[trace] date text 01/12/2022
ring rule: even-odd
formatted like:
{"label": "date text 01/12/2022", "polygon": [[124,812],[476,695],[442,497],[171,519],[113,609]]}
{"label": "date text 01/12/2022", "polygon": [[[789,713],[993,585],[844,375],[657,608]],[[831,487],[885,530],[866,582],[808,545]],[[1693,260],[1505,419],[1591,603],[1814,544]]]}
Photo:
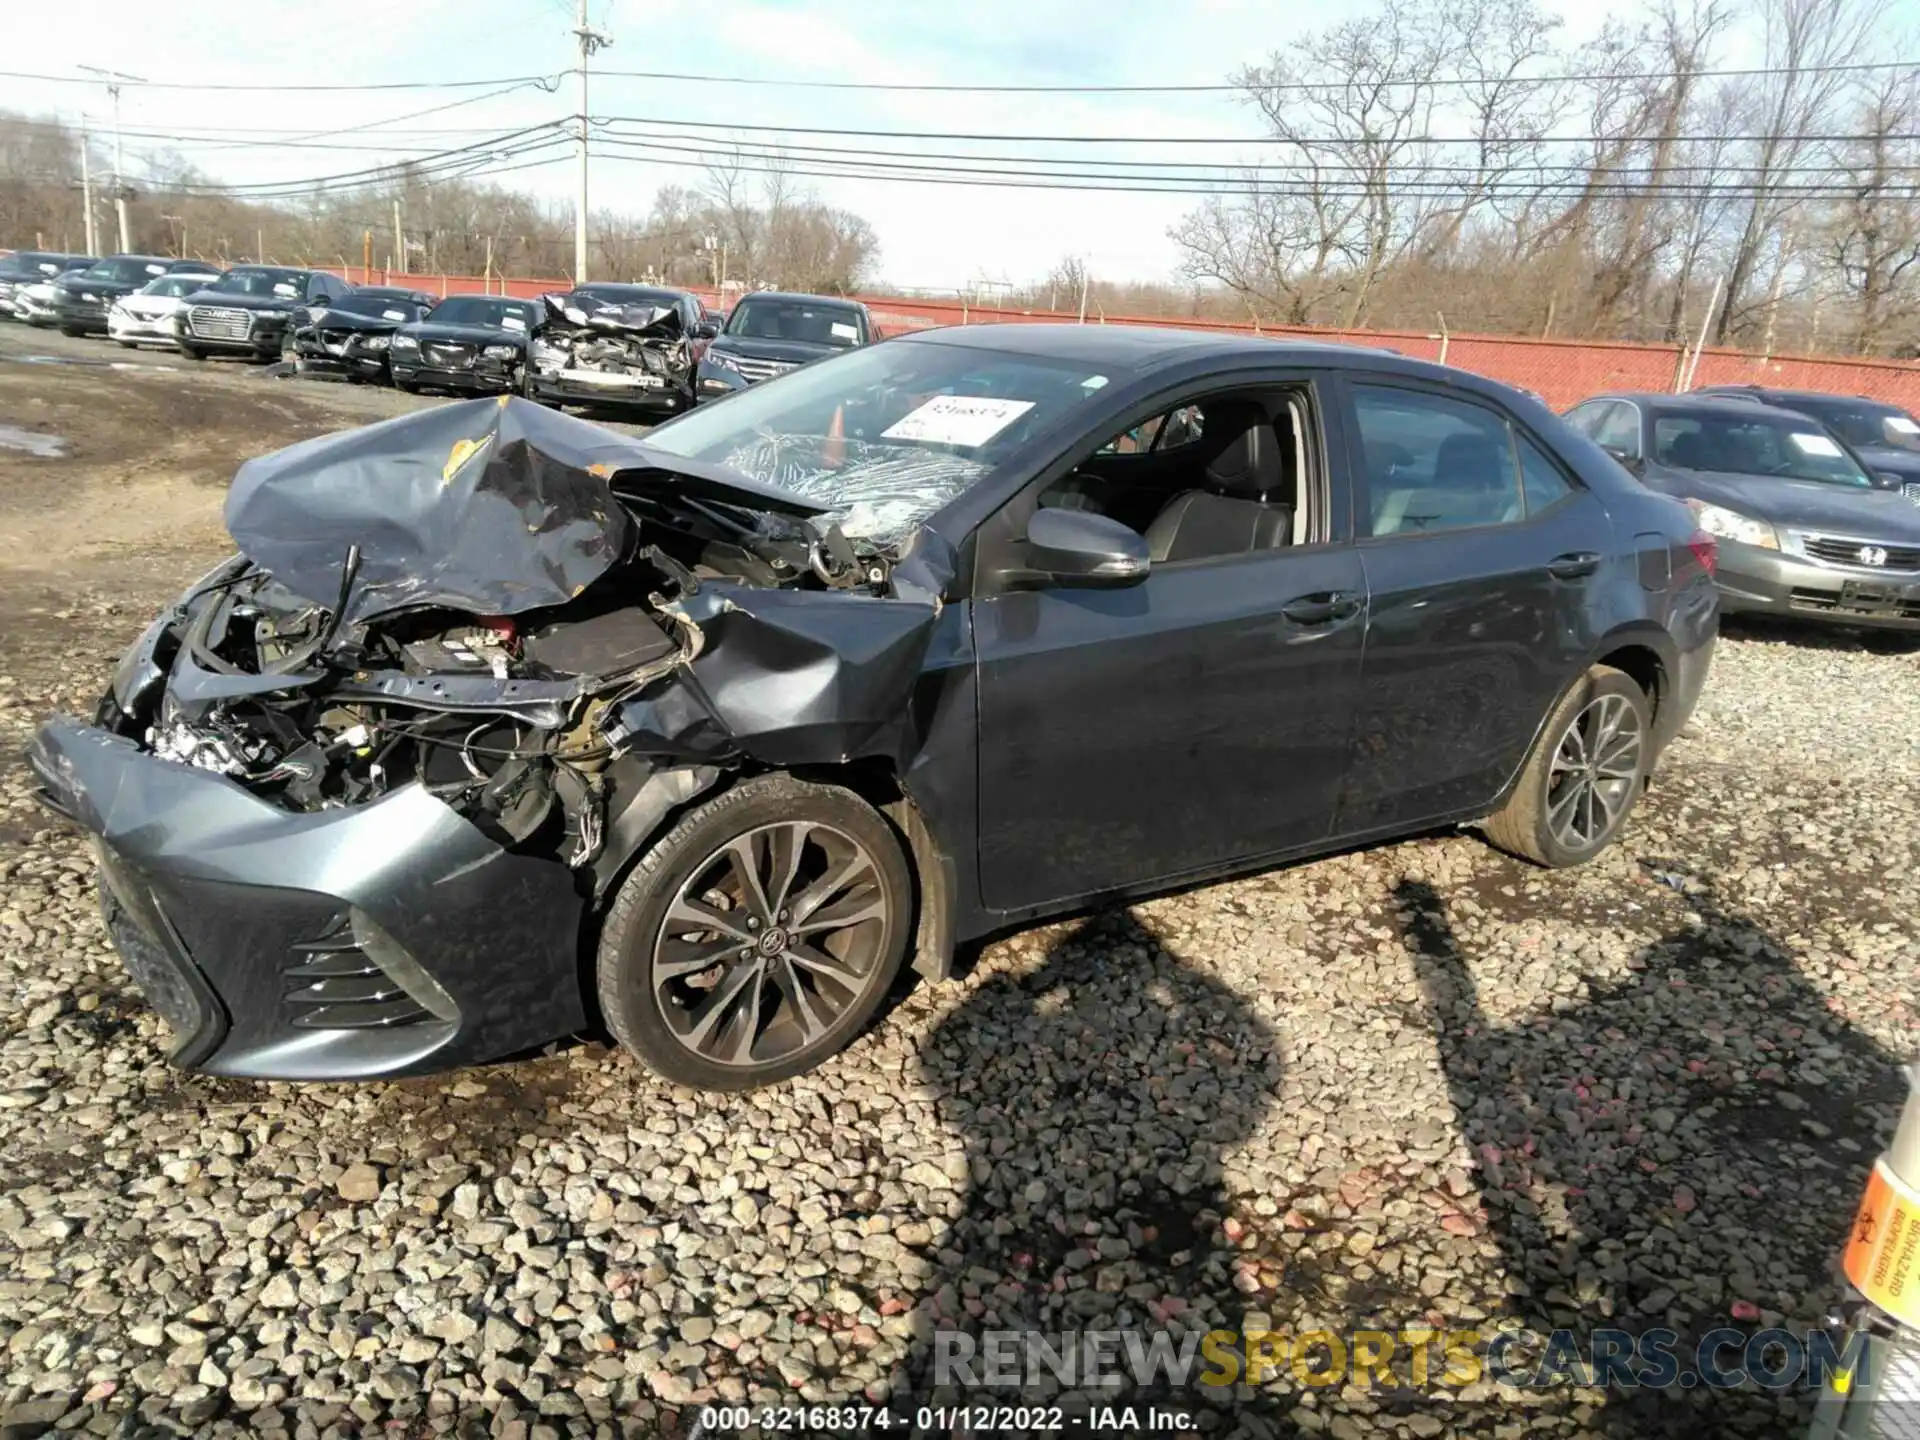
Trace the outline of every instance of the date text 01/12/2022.
{"label": "date text 01/12/2022", "polygon": [[897,1413],[884,1406],[708,1406],[699,1411],[694,1437],[812,1435],[903,1429],[916,1433],[994,1435],[1184,1432],[1196,1429],[1196,1418],[1182,1409],[1127,1405],[1096,1406],[1086,1411],[1069,1411],[1060,1406],[996,1405],[919,1406],[913,1414]]}

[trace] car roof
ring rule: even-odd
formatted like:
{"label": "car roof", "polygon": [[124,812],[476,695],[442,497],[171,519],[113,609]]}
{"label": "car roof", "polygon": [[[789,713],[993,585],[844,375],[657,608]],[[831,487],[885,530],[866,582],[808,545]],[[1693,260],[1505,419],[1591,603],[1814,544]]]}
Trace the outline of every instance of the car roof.
{"label": "car roof", "polygon": [[[436,298],[428,292],[409,287],[385,285],[354,287],[349,293],[359,295],[381,297],[412,298],[418,296],[425,296],[430,299]],[[454,298],[452,295],[438,298]],[[511,298],[509,297],[491,297],[495,298]]]}
{"label": "car roof", "polygon": [[1351,368],[1361,366],[1452,383],[1470,383],[1498,391],[1512,391],[1514,387],[1434,363],[1405,357],[1389,350],[1319,341],[1190,330],[1167,326],[1005,322],[912,331],[890,338],[889,343],[934,343],[1028,355],[1099,367],[1147,370],[1173,363],[1210,357],[1249,366],[1260,363]]}
{"label": "car roof", "polygon": [[1750,395],[1717,394],[1705,392],[1693,392],[1677,394],[1665,392],[1607,392],[1589,397],[1579,403],[1583,405],[1599,401],[1628,401],[1663,414],[1704,414],[1753,418],[1758,402]]}
{"label": "car roof", "polygon": [[832,305],[861,311],[866,308],[861,302],[847,297],[829,296],[805,292],[769,291],[753,291],[742,295],[734,302],[736,306],[755,300],[770,300]]}
{"label": "car roof", "polygon": [[1863,405],[1898,411],[1900,407],[1895,403],[1867,396],[1808,390],[1794,390],[1755,386],[1721,386],[1710,388],[1709,393],[1744,396],[1769,402],[1784,402],[1788,404],[1836,402]]}
{"label": "car roof", "polygon": [[689,292],[674,287],[644,284],[636,282],[600,282],[588,281],[573,287],[572,293],[593,292],[630,294],[642,294],[655,296],[668,295],[678,298],[686,298]]}

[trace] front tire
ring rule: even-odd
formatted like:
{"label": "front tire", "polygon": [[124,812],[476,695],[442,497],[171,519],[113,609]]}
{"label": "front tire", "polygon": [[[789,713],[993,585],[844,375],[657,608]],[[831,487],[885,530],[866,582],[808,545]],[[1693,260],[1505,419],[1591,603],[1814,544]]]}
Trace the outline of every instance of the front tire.
{"label": "front tire", "polygon": [[689,812],[634,865],[613,902],[603,929],[597,964],[598,998],[609,1029],[619,1042],[662,1078],[702,1089],[731,1092],[769,1084],[806,1071],[844,1047],[872,1018],[900,969],[912,928],[913,886],[896,832],[872,807],[846,790],[776,774],[750,779]]}
{"label": "front tire", "polygon": [[1645,785],[1652,757],[1651,704],[1636,680],[1615,668],[1597,664],[1562,698],[1542,728],[1507,803],[1485,823],[1485,834],[1498,848],[1547,868],[1565,868],[1590,861],[1617,837]]}
{"label": "front tire", "polygon": [[192,361],[199,362],[206,360],[207,353],[204,349],[183,341],[178,344],[179,353],[185,358]]}

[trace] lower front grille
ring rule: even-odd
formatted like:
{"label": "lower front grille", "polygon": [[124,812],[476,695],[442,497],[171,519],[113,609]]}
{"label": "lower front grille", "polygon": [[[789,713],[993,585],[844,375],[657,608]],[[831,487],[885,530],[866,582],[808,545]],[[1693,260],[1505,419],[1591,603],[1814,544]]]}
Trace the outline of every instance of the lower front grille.
{"label": "lower front grille", "polygon": [[195,1064],[214,1048],[225,1029],[225,1014],[146,883],[101,844],[95,848],[100,871],[100,899],[103,922],[130,978],[172,1031],[171,1057],[183,1065]]}
{"label": "lower front grille", "polygon": [[744,378],[751,383],[756,383],[796,368],[796,362],[761,359],[735,355],[731,358]]}
{"label": "lower front grille", "polygon": [[1866,539],[1808,535],[1803,540],[1805,553],[1810,557],[1830,563],[1865,569],[1920,570],[1920,546],[1890,544]]}
{"label": "lower front grille", "polygon": [[244,341],[250,339],[252,316],[247,310],[226,307],[194,306],[188,310],[188,328],[196,338],[233,341]]}
{"label": "lower front grille", "polygon": [[284,996],[294,1026],[307,1029],[384,1029],[455,1018],[451,999],[395,942],[364,916],[356,923],[344,920],[320,938],[293,946],[299,959],[283,972],[289,987]]}
{"label": "lower front grille", "polygon": [[1907,481],[1902,484],[1902,492],[1905,498],[1920,505],[1920,481]]}
{"label": "lower front grille", "polygon": [[1794,609],[1828,614],[1874,616],[1920,621],[1920,601],[1894,598],[1868,603],[1843,603],[1840,592],[1795,587],[1789,593],[1790,604]]}

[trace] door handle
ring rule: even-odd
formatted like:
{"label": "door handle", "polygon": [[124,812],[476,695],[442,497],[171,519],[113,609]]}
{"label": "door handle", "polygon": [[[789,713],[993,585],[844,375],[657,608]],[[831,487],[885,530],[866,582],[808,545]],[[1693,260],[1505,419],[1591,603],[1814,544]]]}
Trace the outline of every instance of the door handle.
{"label": "door handle", "polygon": [[1335,620],[1344,620],[1356,614],[1360,607],[1360,598],[1351,592],[1335,591],[1304,595],[1281,606],[1281,614],[1294,623],[1308,626],[1326,624]]}
{"label": "door handle", "polygon": [[1601,557],[1595,552],[1571,552],[1557,557],[1547,564],[1548,573],[1558,579],[1576,579],[1593,575],[1599,568]]}

